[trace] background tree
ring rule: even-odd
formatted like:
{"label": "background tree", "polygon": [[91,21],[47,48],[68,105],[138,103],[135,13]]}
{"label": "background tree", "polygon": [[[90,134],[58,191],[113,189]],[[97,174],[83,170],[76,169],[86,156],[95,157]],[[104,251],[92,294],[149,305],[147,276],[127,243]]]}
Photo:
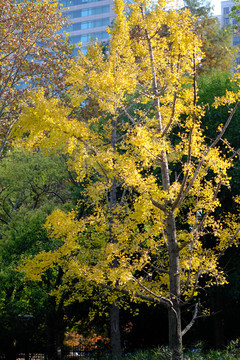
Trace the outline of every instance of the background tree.
{"label": "background tree", "polygon": [[[230,248],[220,260],[220,263],[226,273],[228,284],[223,287],[219,287],[215,286],[207,291],[208,296],[203,300],[208,303],[206,306],[212,309],[212,313],[216,314],[209,320],[210,326],[215,328],[215,332],[208,332],[204,341],[208,342],[217,347],[221,347],[227,344],[228,341],[239,336],[236,307],[239,300],[239,288],[236,280],[239,276],[239,268],[236,260],[239,255],[238,248]],[[212,70],[212,72],[205,74],[201,74],[198,79],[199,93],[199,103],[203,104],[207,104],[204,116],[202,120],[205,135],[208,142],[212,141],[215,135],[216,128],[228,114],[229,108],[225,106],[221,106],[216,109],[208,104],[214,104],[214,94],[217,96],[223,96],[226,91],[237,91],[237,85],[231,73]],[[233,161],[234,166],[229,170],[230,180],[230,187],[224,187],[219,194],[222,206],[217,211],[219,217],[223,218],[229,213],[235,214],[237,209],[232,197],[239,196],[239,159],[235,157]],[[232,120],[231,127],[228,128],[224,136],[221,140],[220,146],[225,153],[227,151],[234,156],[234,151],[239,151],[239,110],[238,108],[235,115]],[[233,296],[228,296],[230,292]]]}
{"label": "background tree", "polygon": [[222,28],[217,18],[213,14],[210,2],[203,0],[185,0],[184,3],[186,7],[190,10],[192,14],[196,16],[195,29],[196,32],[201,39],[202,43],[202,51],[204,52],[204,56],[198,66],[198,73],[210,72],[212,69],[216,69],[220,71],[231,71],[236,64],[236,60],[237,50],[232,44],[233,29],[229,25]]}
{"label": "background tree", "polygon": [[[67,213],[57,210],[49,216],[46,225],[50,237],[63,240],[63,245],[53,253],[42,253],[26,262],[24,269],[30,279],[39,280],[49,266],[64,264],[65,275],[94,282],[105,289],[108,300],[113,303],[123,292],[133,298],[165,305],[168,311],[169,327],[169,344],[175,360],[182,360],[182,336],[189,330],[197,316],[197,304],[191,322],[182,331],[181,322],[182,308],[193,301],[197,303],[197,296],[202,287],[227,282],[217,261],[224,251],[239,240],[238,216],[227,216],[222,221],[216,218],[220,201],[218,196],[221,186],[229,186],[228,171],[232,163],[232,155],[222,151],[219,145],[238,106],[239,90],[227,93],[226,97],[216,100],[213,106],[226,105],[232,108],[223,125],[219,124],[214,140],[210,142],[206,140],[201,127],[204,108],[197,104],[196,67],[201,58],[201,45],[195,33],[195,20],[188,10],[169,11],[159,2],[152,11],[148,12],[148,4],[130,3],[131,14],[127,17],[124,12],[124,4],[120,0],[116,3],[117,25],[112,29],[108,55],[103,53],[100,45],[93,44],[86,55],[81,55],[78,62],[74,62],[69,72],[68,82],[73,106],[77,108],[85,104],[89,98],[96,102],[103,112],[100,116],[81,121],[71,118],[72,111],[55,99],[46,99],[41,92],[32,95],[33,107],[25,106],[16,134],[29,130],[28,146],[54,147],[66,144],[65,148],[70,156],[69,167],[75,171],[78,178],[86,181],[85,194],[91,200],[92,214],[77,218],[76,212]],[[116,180],[117,200],[113,219],[110,204],[112,185]],[[113,133],[116,139],[114,150],[112,144]],[[109,241],[110,234],[115,241]]]}
{"label": "background tree", "polygon": [[19,104],[19,100],[27,96],[27,88],[43,85],[47,92],[52,92],[61,90],[63,86],[62,77],[63,77],[70,49],[63,35],[60,31],[66,20],[62,15],[58,7],[58,1],[54,1],[36,0],[32,1],[26,0],[20,2],[17,0],[2,0],[0,6],[0,115],[0,125],[1,151],[6,143],[13,124],[17,120],[20,109]]}
{"label": "background tree", "polygon": [[[63,157],[55,155],[47,156],[39,152],[33,153],[15,149],[8,153],[0,162],[0,219],[1,223],[0,234],[1,239],[0,246],[0,291],[1,295],[0,304],[1,312],[0,316],[1,322],[0,332],[1,340],[1,351],[6,352],[8,358],[16,358],[16,354],[20,351],[25,351],[24,346],[27,337],[29,337],[29,345],[47,352],[53,359],[56,354],[56,348],[62,344],[66,325],[63,320],[64,312],[63,298],[57,301],[55,296],[50,296],[50,292],[62,285],[62,270],[58,266],[53,270],[49,270],[41,283],[31,283],[26,281],[21,274],[15,270],[20,261],[22,256],[33,256],[43,250],[47,251],[56,248],[60,245],[48,238],[47,233],[43,226],[47,217],[57,206],[70,210],[73,205],[71,198],[71,180]],[[23,317],[28,313],[34,317],[26,324]]]}

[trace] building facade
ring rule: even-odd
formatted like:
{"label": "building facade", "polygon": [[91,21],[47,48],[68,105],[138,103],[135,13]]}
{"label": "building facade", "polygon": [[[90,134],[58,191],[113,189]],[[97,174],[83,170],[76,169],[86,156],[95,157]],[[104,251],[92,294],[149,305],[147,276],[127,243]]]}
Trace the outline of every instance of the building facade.
{"label": "building facade", "polygon": [[[238,19],[232,19],[230,15],[231,14],[231,10],[234,5],[235,4],[231,1],[222,1],[221,4],[221,15],[220,22],[222,27],[230,25],[234,27],[233,34],[232,43],[234,46],[238,46],[239,50],[240,50],[240,32],[238,29],[239,23],[237,20]],[[238,54],[236,57],[236,61],[237,65],[240,65],[240,51],[239,51],[238,50]]]}
{"label": "building facade", "polygon": [[75,46],[75,50],[77,51],[80,45],[83,49],[91,39],[96,40],[102,41],[106,41],[109,39],[109,35],[106,29],[111,23],[115,16],[113,8],[114,4],[113,0],[60,0],[59,2],[63,5],[64,9],[64,15],[68,17],[70,25],[64,29],[68,33],[70,40]]}
{"label": "building facade", "polygon": [[231,1],[222,1],[221,4],[221,25],[222,27],[226,26],[230,24],[232,24],[232,19],[230,18],[230,14],[232,6],[233,6],[233,2]]}

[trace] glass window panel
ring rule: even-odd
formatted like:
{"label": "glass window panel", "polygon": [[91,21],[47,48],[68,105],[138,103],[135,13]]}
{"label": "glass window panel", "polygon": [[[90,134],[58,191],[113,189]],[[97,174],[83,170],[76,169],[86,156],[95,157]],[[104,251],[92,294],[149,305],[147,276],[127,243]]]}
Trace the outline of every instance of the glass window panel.
{"label": "glass window panel", "polygon": [[229,14],[229,7],[224,7],[223,10],[224,15],[225,14]]}
{"label": "glass window panel", "polygon": [[[91,15],[91,14],[89,10],[91,9],[88,8],[86,9],[81,10],[81,15],[80,16],[82,17]],[[73,17],[77,17],[79,16],[75,16]]]}
{"label": "glass window panel", "polygon": [[229,18],[225,18],[224,21],[224,25],[226,25],[230,23],[230,19]]}
{"label": "glass window panel", "polygon": [[102,26],[106,26],[107,27],[110,23],[110,18],[106,17],[108,18],[103,18],[99,19],[86,21],[72,24],[69,28],[66,28],[66,30],[71,31],[75,31],[80,30],[93,28]]}
{"label": "glass window panel", "polygon": [[81,35],[76,36],[72,36],[71,39],[73,43],[86,42],[90,41],[91,39],[95,40],[96,39],[102,40],[104,39],[108,39],[109,35],[108,32],[104,31],[100,31],[102,32],[97,32]]}
{"label": "glass window panel", "polygon": [[67,14],[68,17],[68,14],[70,18],[74,18],[88,16],[100,14],[110,12],[110,5],[102,5],[104,6],[100,6],[89,8],[73,11],[69,11]]}
{"label": "glass window panel", "polygon": [[62,7],[67,7],[79,5],[87,3],[102,1],[103,0],[70,0],[72,1],[68,0],[62,0],[60,3],[64,6]]}

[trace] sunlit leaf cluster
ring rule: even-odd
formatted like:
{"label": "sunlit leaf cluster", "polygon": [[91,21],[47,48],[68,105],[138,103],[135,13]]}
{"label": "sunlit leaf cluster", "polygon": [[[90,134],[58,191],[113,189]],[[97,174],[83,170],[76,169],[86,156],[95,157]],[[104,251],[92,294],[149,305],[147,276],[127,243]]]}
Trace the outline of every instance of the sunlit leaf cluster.
{"label": "sunlit leaf cluster", "polygon": [[[136,1],[128,5],[116,0],[116,25],[109,31],[112,39],[104,53],[100,43],[91,44],[86,55],[80,54],[78,60],[73,62],[66,78],[69,102],[63,105],[59,99],[47,99],[42,90],[32,94],[30,105],[26,102],[15,132],[26,147],[47,149],[51,151],[61,148],[69,157],[69,168],[74,171],[79,182],[84,182],[84,196],[91,209],[78,220],[78,212],[67,213],[56,211],[49,217],[46,226],[51,236],[62,241],[62,245],[54,252],[42,253],[26,262],[23,268],[29,279],[40,279],[46,269],[60,263],[64,269],[66,278],[82,279],[109,289],[109,301],[115,301],[118,296],[113,290],[121,291],[136,299],[173,300],[181,296],[183,301],[196,296],[202,285],[223,284],[227,281],[219,266],[219,257],[228,246],[238,242],[239,236],[237,219],[227,219],[222,226],[214,213],[220,206],[219,193],[221,186],[229,186],[228,171],[232,165],[232,160],[222,153],[219,142],[233,114],[225,120],[212,143],[206,141],[201,124],[205,109],[197,104],[196,66],[205,55],[201,52],[202,43],[194,31],[195,19],[188,10],[173,10],[158,1],[153,9],[145,2]],[[215,106],[232,104],[238,101],[239,93],[228,92],[224,97],[215,101]],[[77,117],[80,109],[82,115],[93,102],[97,109],[97,116]],[[179,278],[180,294],[172,295],[171,278]]]}

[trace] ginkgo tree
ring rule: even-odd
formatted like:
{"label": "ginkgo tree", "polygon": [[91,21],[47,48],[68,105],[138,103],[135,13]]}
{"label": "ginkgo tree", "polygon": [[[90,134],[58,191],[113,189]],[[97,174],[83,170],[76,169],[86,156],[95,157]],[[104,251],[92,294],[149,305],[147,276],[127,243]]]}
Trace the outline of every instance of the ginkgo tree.
{"label": "ginkgo tree", "polygon": [[[134,301],[145,301],[163,305],[168,309],[169,327],[169,344],[174,360],[182,360],[182,337],[191,327],[196,319],[198,310],[196,305],[192,320],[183,330],[181,324],[181,308],[197,297],[200,287],[226,283],[226,279],[218,263],[219,258],[229,246],[237,243],[239,236],[237,214],[217,220],[216,211],[220,206],[218,194],[222,186],[229,186],[228,170],[236,153],[231,147],[231,153],[220,148],[221,142],[238,106],[239,92],[227,92],[226,96],[215,101],[214,106],[227,105],[231,108],[229,115],[216,130],[216,138],[210,143],[206,141],[200,124],[205,110],[197,104],[196,65],[202,59],[201,44],[194,30],[194,18],[188,10],[173,10],[168,3],[157,2],[152,9],[148,2],[135,1],[127,5],[121,0],[116,0],[115,5],[116,18],[114,27],[110,30],[111,38],[108,49],[103,50],[100,44],[91,44],[86,55],[80,54],[78,61],[73,62],[66,79],[69,89],[69,103],[62,104],[59,99],[45,99],[43,92],[32,93],[31,106],[26,104],[15,132],[19,136],[28,130],[28,137],[23,140],[24,146],[41,148],[50,151],[60,147],[70,156],[68,165],[85,187],[84,194],[88,210],[79,220],[78,209],[68,214],[56,209],[48,218],[46,226],[51,237],[62,241],[62,245],[54,252],[44,252],[24,262],[23,268],[29,279],[39,280],[47,269],[60,263],[65,272],[66,278],[75,278],[93,283],[104,289],[108,301],[118,308],[121,294],[126,294]],[[116,357],[120,358],[120,351],[113,345]],[[117,320],[113,326],[117,328]]]}

